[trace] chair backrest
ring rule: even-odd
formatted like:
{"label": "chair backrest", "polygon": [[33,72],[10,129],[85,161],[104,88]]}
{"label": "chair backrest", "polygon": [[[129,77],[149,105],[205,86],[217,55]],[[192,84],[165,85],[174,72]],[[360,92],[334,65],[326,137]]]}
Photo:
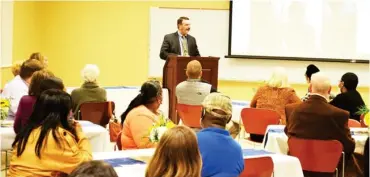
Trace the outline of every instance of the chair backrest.
{"label": "chair backrest", "polygon": [[302,139],[294,137],[290,137],[288,140],[289,151],[289,155],[297,157],[299,159],[302,166],[303,170],[307,171],[318,172],[334,173],[336,169],[343,151],[343,146],[339,141],[335,140],[322,140]]}
{"label": "chair backrest", "polygon": [[266,109],[248,108],[244,108],[241,112],[241,116],[245,130],[248,133],[262,135],[264,135],[268,125],[274,125],[279,124],[280,119],[280,115],[275,111]]}
{"label": "chair backrest", "polygon": [[271,157],[260,157],[256,158],[252,158],[244,159],[244,166],[245,166],[244,170],[240,175],[240,177],[271,177],[273,173],[274,165]]}
{"label": "chair backrest", "polygon": [[348,122],[348,127],[353,128],[361,128],[362,127],[360,122],[358,122],[358,121],[353,119],[349,119]]}
{"label": "chair backrest", "polygon": [[[114,107],[112,103],[113,102],[88,102],[81,104],[80,108],[81,118],[79,119],[83,120],[87,120],[92,122],[93,123],[100,125],[104,127],[109,123],[112,113],[113,111],[114,113]],[[108,111],[109,107],[108,109],[109,104],[112,104],[111,112]]]}
{"label": "chair backrest", "polygon": [[118,150],[122,150],[122,144],[121,139],[122,133],[121,131],[118,135],[116,143],[116,145],[118,149]]}
{"label": "chair backrest", "polygon": [[193,105],[177,104],[176,108],[179,116],[183,123],[185,125],[192,128],[201,128],[200,121],[201,117],[202,107],[201,105]]}

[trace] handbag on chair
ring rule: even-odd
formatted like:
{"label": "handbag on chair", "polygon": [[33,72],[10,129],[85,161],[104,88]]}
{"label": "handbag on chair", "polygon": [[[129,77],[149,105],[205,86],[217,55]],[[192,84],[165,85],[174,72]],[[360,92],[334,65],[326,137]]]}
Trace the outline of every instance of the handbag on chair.
{"label": "handbag on chair", "polygon": [[112,110],[112,102],[108,102],[108,114],[111,118],[110,117],[109,127],[110,141],[112,142],[116,142],[119,134],[120,133],[122,129],[121,125],[118,120],[115,116],[114,112]]}

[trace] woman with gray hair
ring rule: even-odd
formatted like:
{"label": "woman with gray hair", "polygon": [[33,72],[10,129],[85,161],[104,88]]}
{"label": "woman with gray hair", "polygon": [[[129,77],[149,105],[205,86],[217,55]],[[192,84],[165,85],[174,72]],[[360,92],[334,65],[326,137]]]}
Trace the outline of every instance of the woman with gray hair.
{"label": "woman with gray hair", "polygon": [[98,86],[97,81],[97,77],[98,77],[100,73],[99,69],[96,65],[92,64],[88,64],[82,69],[81,74],[84,80],[84,82],[81,87],[72,91],[71,95],[73,104],[72,107],[75,116],[77,116],[77,114],[81,104],[87,102],[104,102],[107,100],[106,93],[105,89]]}

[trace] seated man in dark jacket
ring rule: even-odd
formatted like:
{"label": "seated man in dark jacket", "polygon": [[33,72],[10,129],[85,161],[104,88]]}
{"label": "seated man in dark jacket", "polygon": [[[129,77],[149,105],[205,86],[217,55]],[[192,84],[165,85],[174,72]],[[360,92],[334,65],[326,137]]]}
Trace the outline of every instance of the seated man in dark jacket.
{"label": "seated man in dark jacket", "polygon": [[[289,137],[293,136],[294,137],[306,139],[329,140],[337,140],[341,142],[343,146],[343,150],[349,158],[354,151],[355,147],[355,143],[351,136],[348,126],[348,120],[349,114],[348,112],[328,104],[329,93],[331,88],[329,79],[321,73],[317,73],[312,76],[311,85],[312,92],[308,100],[302,103],[287,106],[286,109],[287,120],[286,125],[286,133]],[[305,176],[332,176],[332,174],[322,174],[305,171]]]}

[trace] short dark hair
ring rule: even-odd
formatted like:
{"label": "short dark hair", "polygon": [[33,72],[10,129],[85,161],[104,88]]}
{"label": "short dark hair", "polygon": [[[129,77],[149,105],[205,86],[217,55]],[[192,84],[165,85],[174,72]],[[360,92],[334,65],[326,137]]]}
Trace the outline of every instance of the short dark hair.
{"label": "short dark hair", "polygon": [[69,176],[70,177],[118,177],[117,173],[115,171],[111,165],[103,161],[94,160],[92,161],[85,162],[79,165]]}
{"label": "short dark hair", "polygon": [[28,94],[32,96],[39,97],[44,90],[41,89],[41,83],[45,80],[49,78],[54,76],[54,75],[51,71],[45,69],[38,71],[34,72],[34,74],[32,76],[31,82],[29,86],[29,90]]}
{"label": "short dark hair", "polygon": [[50,77],[46,79],[41,82],[40,87],[41,92],[43,92],[43,91],[51,89],[64,90],[65,87],[62,80],[60,78],[54,77]]}
{"label": "short dark hair", "polygon": [[356,90],[358,83],[358,78],[356,74],[349,72],[347,73],[346,73],[342,76],[341,80],[344,84],[344,87],[348,90]]}
{"label": "short dark hair", "polygon": [[320,71],[318,67],[312,64],[311,64],[307,66],[305,75],[310,79],[308,80],[311,80],[311,76],[315,73],[319,72]]}
{"label": "short dark hair", "polygon": [[23,63],[20,70],[20,74],[19,74],[22,79],[27,79],[31,77],[34,72],[41,70],[44,68],[43,64],[39,61],[35,59],[30,59],[32,60],[28,60]]}
{"label": "short dark hair", "polygon": [[187,17],[181,16],[183,17],[179,17],[177,21],[177,27],[182,24],[183,20],[191,20]]}

